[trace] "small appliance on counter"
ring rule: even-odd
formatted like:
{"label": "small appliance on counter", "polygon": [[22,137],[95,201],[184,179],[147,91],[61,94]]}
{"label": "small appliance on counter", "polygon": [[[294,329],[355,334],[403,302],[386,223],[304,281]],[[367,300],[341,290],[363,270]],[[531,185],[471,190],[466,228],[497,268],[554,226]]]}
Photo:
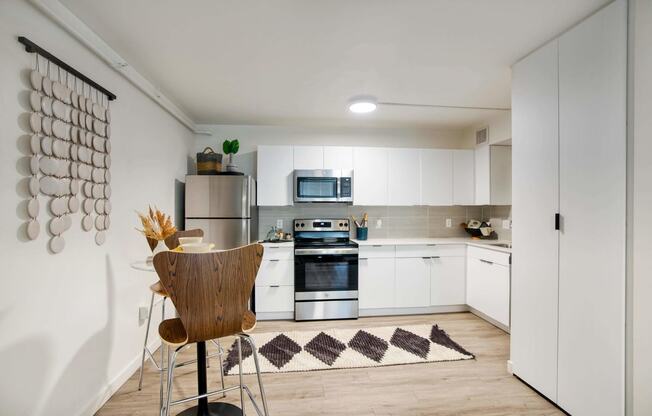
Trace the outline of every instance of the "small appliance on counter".
{"label": "small appliance on counter", "polygon": [[358,319],[358,245],[349,239],[350,224],[348,219],[294,219],[294,246],[295,320]]}

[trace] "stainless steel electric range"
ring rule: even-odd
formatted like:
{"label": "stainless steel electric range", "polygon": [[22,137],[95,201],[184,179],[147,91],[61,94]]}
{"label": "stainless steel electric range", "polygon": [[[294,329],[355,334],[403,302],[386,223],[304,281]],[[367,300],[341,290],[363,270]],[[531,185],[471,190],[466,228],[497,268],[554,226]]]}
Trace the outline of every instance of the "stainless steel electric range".
{"label": "stainless steel electric range", "polygon": [[295,254],[294,258],[295,296],[295,320],[356,319],[358,315],[358,245],[349,240],[350,224],[348,219],[294,219]]}

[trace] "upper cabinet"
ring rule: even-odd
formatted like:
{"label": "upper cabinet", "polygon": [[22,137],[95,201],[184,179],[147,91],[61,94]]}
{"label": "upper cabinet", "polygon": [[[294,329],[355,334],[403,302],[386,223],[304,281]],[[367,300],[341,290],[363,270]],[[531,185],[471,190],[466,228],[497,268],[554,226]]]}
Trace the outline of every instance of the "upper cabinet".
{"label": "upper cabinet", "polygon": [[418,205],[420,201],[420,151],[416,149],[397,148],[388,150],[389,154],[388,185],[388,197],[389,205],[394,206],[407,206]]}
{"label": "upper cabinet", "polygon": [[354,191],[353,195],[354,199],[354,205],[364,205],[379,206],[388,205],[389,149],[385,148],[359,147],[353,148],[354,175]]}
{"label": "upper cabinet", "polygon": [[324,169],[324,148],[321,146],[293,146],[293,156],[294,164],[293,169]]}
{"label": "upper cabinet", "polygon": [[[446,206],[453,204],[453,151],[440,149],[422,149],[420,152],[421,163],[420,178],[420,205]],[[472,188],[472,181],[469,187]]]}
{"label": "upper cabinet", "polygon": [[292,175],[294,167],[293,152],[293,146],[272,146],[262,145],[258,146],[257,169],[257,180],[258,204],[262,206],[287,206],[293,204],[293,198]]}
{"label": "upper cabinet", "polygon": [[354,169],[353,160],[353,148],[344,146],[325,146],[323,149],[323,169]]}
{"label": "upper cabinet", "polygon": [[475,205],[511,205],[511,146],[486,145],[475,148],[474,162],[475,178]]}
{"label": "upper cabinet", "polygon": [[452,150],[453,166],[452,172],[453,176],[453,184],[452,197],[454,205],[473,205],[475,202],[475,194],[474,183],[475,179],[474,172],[474,150]]}

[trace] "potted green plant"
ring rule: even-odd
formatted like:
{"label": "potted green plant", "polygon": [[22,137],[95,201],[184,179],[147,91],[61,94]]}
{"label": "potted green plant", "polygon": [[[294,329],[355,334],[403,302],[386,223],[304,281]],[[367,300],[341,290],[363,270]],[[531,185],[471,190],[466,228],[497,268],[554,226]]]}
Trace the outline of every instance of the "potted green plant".
{"label": "potted green plant", "polygon": [[239,142],[237,139],[229,140],[228,139],[223,142],[223,151],[226,156],[226,170],[230,172],[237,172],[237,166],[233,164],[233,157],[239,150]]}

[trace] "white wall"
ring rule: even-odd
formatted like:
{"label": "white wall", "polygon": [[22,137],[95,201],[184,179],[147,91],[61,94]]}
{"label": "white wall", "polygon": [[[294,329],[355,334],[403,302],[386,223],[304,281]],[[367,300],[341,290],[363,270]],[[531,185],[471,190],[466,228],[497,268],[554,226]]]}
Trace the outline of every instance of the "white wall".
{"label": "white wall", "polygon": [[[137,318],[138,305],[147,304],[149,299],[148,285],[156,280],[155,276],[132,270],[129,264],[146,256],[148,251],[145,241],[134,229],[137,223],[134,211],[155,203],[167,213],[174,213],[175,179],[183,179],[186,172],[186,157],[193,138],[192,134],[115,72],[24,0],[2,0],[0,4],[0,168],[0,245],[2,262],[0,300],[0,415],[91,415],[114,386],[119,386],[140,364],[139,357],[144,331]],[[34,61],[33,54],[27,54],[16,40],[17,35],[27,36],[116,94],[119,99],[112,104],[112,172],[113,204],[112,223],[104,246],[95,246],[93,233],[81,232],[79,214],[75,215],[72,229],[65,233],[66,246],[63,252],[57,255],[48,253],[46,198],[41,195],[41,234],[36,241],[27,241],[24,233],[26,185],[25,172],[26,153],[28,72]]]}
{"label": "white wall", "polygon": [[240,150],[235,159],[241,171],[255,176],[256,158],[256,149],[258,145],[286,144],[309,145],[375,146],[390,147],[456,148],[472,148],[473,144],[463,137],[462,131],[454,130],[428,130],[397,128],[393,129],[385,128],[344,128],[310,127],[235,125],[203,125],[198,129],[212,132],[210,136],[202,135],[196,135],[195,146],[196,152],[202,151],[206,146],[210,146],[217,152],[221,153],[221,146],[224,139],[238,139],[240,143]]}
{"label": "white wall", "polygon": [[652,239],[652,224],[648,221],[652,210],[652,141],[650,135],[652,128],[652,40],[652,3],[648,0],[630,0],[630,45],[629,134],[629,202],[629,224],[628,326],[628,415],[641,416],[652,414],[652,259]]}

